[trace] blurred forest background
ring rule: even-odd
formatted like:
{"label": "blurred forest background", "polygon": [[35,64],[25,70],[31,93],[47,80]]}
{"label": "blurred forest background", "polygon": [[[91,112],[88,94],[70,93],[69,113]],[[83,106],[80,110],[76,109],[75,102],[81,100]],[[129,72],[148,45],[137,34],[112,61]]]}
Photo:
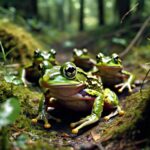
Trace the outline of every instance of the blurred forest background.
{"label": "blurred forest background", "polygon": [[[0,0],[0,17],[6,20],[7,18],[15,23],[20,25],[24,27],[31,32],[45,44],[47,45],[47,48],[52,47],[57,49],[63,52],[61,53],[68,52],[67,49],[71,50],[75,47],[80,48],[89,48],[91,53],[92,49],[96,53],[100,50],[105,53],[111,53],[114,51],[119,53],[125,49],[129,44],[145,21],[150,14],[150,1],[148,0],[87,0],[25,0],[24,2],[16,0]],[[146,32],[136,40],[136,45],[146,44],[149,42],[148,38],[149,36],[148,27]]]}
{"label": "blurred forest background", "polygon": [[[141,99],[141,93],[140,88],[146,86],[149,87],[150,75],[150,0],[23,0],[0,0],[0,86],[0,102],[11,96],[17,96],[21,105],[21,114],[14,125],[10,126],[4,125],[4,128],[8,129],[9,133],[8,134],[10,145],[13,145],[12,150],[29,149],[41,149],[45,146],[50,150],[50,145],[58,147],[73,145],[79,147],[86,142],[90,145],[90,141],[95,144],[96,143],[93,137],[100,138],[107,150],[124,150],[124,146],[127,150],[130,147],[134,150],[138,148],[141,149],[146,150],[150,149],[150,132],[149,128],[150,124],[150,114],[149,89],[143,94],[145,99]],[[80,136],[75,138],[69,135],[65,130],[61,131],[57,128],[56,130],[43,130],[43,127],[36,128],[31,125],[31,119],[35,114],[40,95],[35,91],[16,84],[12,85],[14,78],[10,81],[11,74],[8,70],[15,69],[19,72],[20,66],[26,66],[32,63],[34,50],[38,48],[44,50],[48,50],[53,47],[57,52],[56,59],[60,62],[71,60],[72,54],[72,50],[75,48],[87,48],[92,58],[95,58],[96,54],[100,52],[109,55],[114,52],[118,53],[121,57],[125,69],[136,75],[136,83],[137,87],[131,96],[128,98],[124,97],[127,93],[121,95],[123,99],[120,104],[125,108],[126,113],[124,119],[120,121],[115,119],[107,123],[100,121],[102,123],[93,130],[89,130],[89,133]],[[5,130],[0,128],[0,140],[5,138],[7,136]],[[108,142],[113,136],[117,137],[113,142]],[[3,80],[8,76],[8,81]],[[93,132],[96,128],[99,132]],[[4,146],[8,144],[2,141]],[[1,115],[0,117],[6,118]],[[7,65],[12,63],[12,65]]]}

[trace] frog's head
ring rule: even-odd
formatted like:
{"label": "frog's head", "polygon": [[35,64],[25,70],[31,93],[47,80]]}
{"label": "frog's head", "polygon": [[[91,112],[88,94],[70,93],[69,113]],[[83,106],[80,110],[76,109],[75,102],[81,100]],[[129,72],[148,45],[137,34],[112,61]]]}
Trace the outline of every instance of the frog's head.
{"label": "frog's head", "polygon": [[42,51],[38,49],[34,51],[34,63],[37,63],[38,64],[42,62],[42,61],[46,61],[45,60],[50,62],[51,63],[55,62],[56,51],[53,49],[48,50],[50,51]]}
{"label": "frog's head", "polygon": [[98,54],[97,54],[96,58],[97,62],[96,66],[99,67],[103,68],[102,67],[109,69],[109,68],[112,69],[118,69],[116,70],[122,69],[123,66],[122,65],[121,59],[119,58],[118,54],[114,53],[110,56],[105,56],[104,54],[100,53]]}
{"label": "frog's head", "polygon": [[40,84],[42,87],[49,88],[53,93],[57,92],[61,95],[65,95],[74,94],[81,90],[85,86],[84,82],[86,79],[87,78],[83,75],[78,73],[78,69],[74,64],[70,62],[66,62],[61,66],[54,66],[50,69],[48,69],[46,70],[44,75],[40,80]]}
{"label": "frog's head", "polygon": [[76,58],[80,58],[85,59],[89,58],[88,51],[87,49],[74,49],[73,52],[73,57]]}

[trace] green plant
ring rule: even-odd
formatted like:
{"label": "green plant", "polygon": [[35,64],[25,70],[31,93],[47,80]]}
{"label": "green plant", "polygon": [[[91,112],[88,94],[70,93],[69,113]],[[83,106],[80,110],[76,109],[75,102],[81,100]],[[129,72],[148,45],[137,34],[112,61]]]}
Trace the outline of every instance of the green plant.
{"label": "green plant", "polygon": [[6,53],[3,47],[2,42],[0,40],[0,45],[2,53],[2,58],[3,56],[4,65],[6,63],[8,54],[13,51],[11,50],[7,52]]}
{"label": "green plant", "polygon": [[6,127],[10,124],[14,123],[17,118],[18,118],[20,111],[20,106],[18,98],[14,97],[12,97],[8,99],[5,102],[1,103],[0,104],[0,130],[2,134],[1,147],[3,150],[7,150],[8,148],[8,127]]}

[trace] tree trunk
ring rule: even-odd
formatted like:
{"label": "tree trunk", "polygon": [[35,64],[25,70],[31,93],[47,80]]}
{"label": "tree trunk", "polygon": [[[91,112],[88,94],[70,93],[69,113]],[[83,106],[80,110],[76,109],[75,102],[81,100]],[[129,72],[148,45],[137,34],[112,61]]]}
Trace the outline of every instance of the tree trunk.
{"label": "tree trunk", "polygon": [[63,8],[64,4],[64,0],[61,0],[56,2],[57,6],[57,16],[58,24],[58,28],[63,31],[65,28],[65,17]]}
{"label": "tree trunk", "polygon": [[68,23],[71,23],[73,18],[73,4],[72,0],[68,0],[68,10],[69,8],[68,15]]}
{"label": "tree trunk", "polygon": [[10,0],[6,2],[6,0],[0,0],[0,5],[3,6],[5,7],[3,8],[9,8],[11,5],[11,7],[15,7],[19,13],[20,11],[22,15],[26,18],[31,17],[35,17],[37,14],[37,0],[26,0],[22,2],[23,1]]}
{"label": "tree trunk", "polygon": [[80,8],[79,21],[79,31],[83,31],[84,29],[84,5],[85,1],[84,0],[80,0]]}
{"label": "tree trunk", "polygon": [[104,25],[104,4],[103,0],[97,0],[98,4],[98,15],[99,25]]}

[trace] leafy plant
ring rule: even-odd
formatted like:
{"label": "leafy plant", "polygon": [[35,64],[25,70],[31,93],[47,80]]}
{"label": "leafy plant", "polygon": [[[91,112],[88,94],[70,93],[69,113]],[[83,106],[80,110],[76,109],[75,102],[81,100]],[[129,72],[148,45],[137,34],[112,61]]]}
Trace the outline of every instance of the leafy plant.
{"label": "leafy plant", "polygon": [[11,50],[7,52],[6,53],[3,47],[2,42],[0,40],[0,45],[2,53],[2,55],[4,63],[6,63],[8,54],[12,51],[13,50]]}
{"label": "leafy plant", "polygon": [[2,146],[0,147],[4,150],[7,150],[8,148],[8,132],[7,125],[14,123],[17,118],[18,118],[20,111],[20,105],[18,99],[16,97],[12,97],[8,99],[3,103],[1,103],[0,108],[0,129],[2,134],[2,138],[1,142],[2,141],[0,145]]}
{"label": "leafy plant", "polygon": [[16,97],[12,97],[8,99],[6,101],[0,105],[0,128],[9,124],[12,124],[16,119],[19,115],[20,109],[20,105],[18,99]]}

